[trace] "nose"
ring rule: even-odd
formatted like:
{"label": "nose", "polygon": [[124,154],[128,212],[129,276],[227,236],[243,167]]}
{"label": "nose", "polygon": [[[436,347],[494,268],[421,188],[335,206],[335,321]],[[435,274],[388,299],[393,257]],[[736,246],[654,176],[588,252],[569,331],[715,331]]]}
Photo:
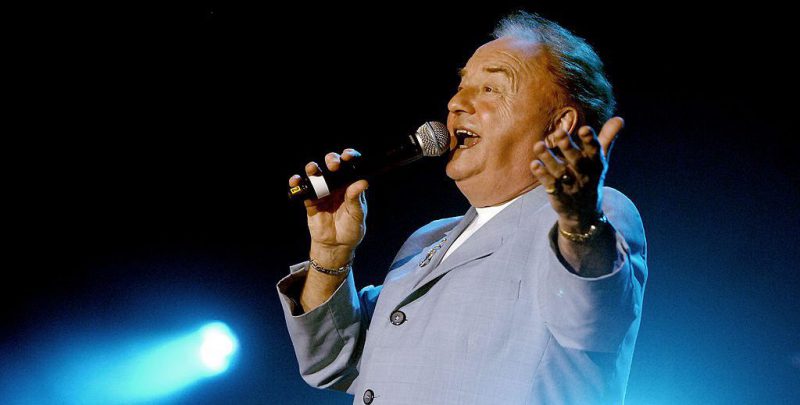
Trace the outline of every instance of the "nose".
{"label": "nose", "polygon": [[458,114],[461,113],[472,114],[475,112],[470,91],[467,89],[462,89],[456,92],[451,99],[448,104],[448,109],[450,113]]}

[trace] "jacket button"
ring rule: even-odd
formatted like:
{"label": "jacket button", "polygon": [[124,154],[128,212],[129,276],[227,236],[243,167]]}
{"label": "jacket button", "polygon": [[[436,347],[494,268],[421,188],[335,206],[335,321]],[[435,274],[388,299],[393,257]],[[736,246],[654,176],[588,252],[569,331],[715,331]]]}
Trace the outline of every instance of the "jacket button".
{"label": "jacket button", "polygon": [[372,403],[374,398],[374,393],[371,389],[367,389],[364,394],[363,397],[363,402],[368,405]]}
{"label": "jacket button", "polygon": [[390,316],[390,320],[393,325],[400,325],[406,321],[406,317],[405,313],[399,310],[395,310]]}

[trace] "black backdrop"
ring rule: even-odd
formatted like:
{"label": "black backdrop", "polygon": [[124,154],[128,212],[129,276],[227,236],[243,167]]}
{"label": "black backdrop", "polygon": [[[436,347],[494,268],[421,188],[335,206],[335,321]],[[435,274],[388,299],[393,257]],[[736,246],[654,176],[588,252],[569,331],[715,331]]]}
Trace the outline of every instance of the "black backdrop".
{"label": "black backdrop", "polygon": [[[616,144],[608,184],[625,192],[641,210],[648,236],[651,274],[629,387],[628,404],[789,403],[800,395],[800,327],[794,308],[800,277],[797,272],[798,174],[794,167],[796,70],[793,66],[792,20],[787,10],[759,3],[734,9],[700,10],[690,4],[648,4],[635,7],[526,4],[427,6],[400,3],[378,7],[340,4],[240,5],[206,2],[187,5],[143,4],[41,7],[10,38],[19,55],[11,58],[21,74],[8,77],[15,90],[10,111],[19,122],[7,135],[5,279],[2,285],[3,391],[11,398],[22,398],[17,381],[35,379],[38,371],[53,366],[42,360],[62,338],[92,331],[112,336],[180,330],[210,319],[224,319],[239,335],[243,352],[229,373],[170,400],[176,403],[349,403],[348,396],[309,389],[300,380],[273,286],[290,264],[306,258],[308,240],[301,208],[284,203],[286,179],[310,160],[349,146],[368,150],[429,120],[445,120],[446,103],[457,83],[456,71],[485,40],[498,17],[521,6],[562,23],[592,43],[605,62],[627,127]],[[462,214],[468,204],[443,174],[443,162],[434,159],[390,175],[370,188],[369,232],[356,260],[356,284],[380,284],[393,251],[411,231],[433,219]]]}

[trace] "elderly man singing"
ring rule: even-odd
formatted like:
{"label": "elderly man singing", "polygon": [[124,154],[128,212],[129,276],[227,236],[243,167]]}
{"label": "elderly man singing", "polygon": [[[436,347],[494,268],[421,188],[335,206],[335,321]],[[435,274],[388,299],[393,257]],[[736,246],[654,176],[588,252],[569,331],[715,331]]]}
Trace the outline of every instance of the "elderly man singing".
{"label": "elderly man singing", "polygon": [[[644,229],[636,208],[622,193],[604,186],[610,149],[624,122],[613,115],[614,99],[600,60],[589,45],[552,21],[522,11],[500,21],[493,40],[479,47],[460,71],[461,83],[448,105],[447,127],[456,144],[445,170],[472,206],[464,216],[433,221],[412,234],[398,250],[382,286],[355,287],[351,265],[355,251],[365,234],[367,181],[360,180],[324,198],[305,201],[311,243],[308,261],[291,267],[291,273],[279,282],[278,289],[302,376],[312,386],[349,392],[358,404],[619,404],[623,402],[640,320],[647,271]],[[356,150],[327,154],[325,164],[331,172],[339,169],[341,162],[359,158]],[[306,175],[316,175],[321,168],[313,161],[305,167]],[[291,176],[289,186],[299,185],[300,176]]]}

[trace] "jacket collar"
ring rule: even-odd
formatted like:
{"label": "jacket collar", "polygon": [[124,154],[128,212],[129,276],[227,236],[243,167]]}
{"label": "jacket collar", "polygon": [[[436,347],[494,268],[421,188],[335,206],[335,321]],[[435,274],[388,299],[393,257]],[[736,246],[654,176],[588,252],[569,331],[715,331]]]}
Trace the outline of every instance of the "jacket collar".
{"label": "jacket collar", "polygon": [[[443,261],[444,254],[467,227],[477,217],[477,211],[471,206],[460,222],[452,229],[444,233],[446,239],[441,248],[437,250],[426,267],[431,270],[414,285],[414,290],[420,287],[442,275],[467,263],[490,255],[498,249],[508,237],[517,231],[522,217],[526,213],[530,214],[542,208],[548,201],[542,187],[536,187],[508,206],[480,228]],[[425,249],[423,257],[439,243],[438,241]]]}

